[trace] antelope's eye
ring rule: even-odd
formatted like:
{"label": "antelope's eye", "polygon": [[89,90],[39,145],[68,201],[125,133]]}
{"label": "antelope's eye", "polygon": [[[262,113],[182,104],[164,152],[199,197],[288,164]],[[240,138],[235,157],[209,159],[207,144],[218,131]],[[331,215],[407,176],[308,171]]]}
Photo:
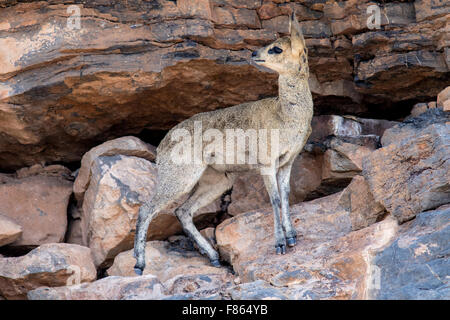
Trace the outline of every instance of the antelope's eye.
{"label": "antelope's eye", "polygon": [[276,46],[273,48],[273,51],[277,54],[279,54],[283,52],[284,51],[280,48]]}
{"label": "antelope's eye", "polygon": [[283,52],[284,51],[280,48],[276,46],[275,46],[269,50],[268,53],[271,54],[279,54]]}

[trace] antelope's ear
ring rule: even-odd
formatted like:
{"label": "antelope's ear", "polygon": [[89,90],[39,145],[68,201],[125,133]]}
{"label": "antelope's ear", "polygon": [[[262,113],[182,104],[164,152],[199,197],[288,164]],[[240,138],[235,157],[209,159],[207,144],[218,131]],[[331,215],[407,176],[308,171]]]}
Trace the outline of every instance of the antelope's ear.
{"label": "antelope's ear", "polygon": [[292,51],[295,56],[299,56],[305,47],[305,42],[301,28],[296,18],[295,11],[293,11],[290,17],[290,33],[291,45]]}

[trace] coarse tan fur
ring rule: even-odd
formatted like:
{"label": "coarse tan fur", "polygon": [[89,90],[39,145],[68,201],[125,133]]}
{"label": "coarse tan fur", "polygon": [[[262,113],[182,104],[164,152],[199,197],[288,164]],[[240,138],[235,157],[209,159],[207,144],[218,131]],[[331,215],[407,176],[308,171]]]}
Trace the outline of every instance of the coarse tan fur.
{"label": "coarse tan fur", "polygon": [[[219,255],[193,225],[193,216],[196,211],[216,200],[223,194],[232,188],[234,179],[239,172],[253,171],[261,174],[270,198],[274,213],[275,253],[285,254],[287,246],[295,246],[297,233],[292,225],[289,213],[289,179],[293,162],[304,146],[311,132],[311,122],[313,114],[313,102],[308,83],[309,72],[306,45],[299,25],[294,13],[290,16],[290,36],[278,39],[273,43],[254,52],[251,57],[255,63],[276,71],[279,75],[279,97],[241,104],[233,107],[198,114],[182,122],[173,128],[162,141],[157,150],[158,184],[153,198],[141,206],[137,222],[134,253],[137,261],[135,268],[136,274],[142,274],[145,267],[145,242],[150,221],[159,212],[183,196],[189,195],[187,199],[175,212],[185,232],[198,246],[201,252],[207,255],[213,265],[219,266]],[[177,129],[186,129],[193,137],[195,123],[201,123],[202,131],[213,128],[224,134],[227,129],[256,129],[279,129],[278,153],[271,155],[268,162],[244,163],[216,163],[204,160],[208,157],[212,159],[219,156],[216,152],[205,153],[206,157],[197,163],[183,164],[176,164],[172,161],[173,151],[178,141],[172,141],[172,133]],[[267,139],[268,150],[272,150],[271,140]],[[243,153],[249,155],[245,145]],[[203,148],[208,144],[204,141]]]}

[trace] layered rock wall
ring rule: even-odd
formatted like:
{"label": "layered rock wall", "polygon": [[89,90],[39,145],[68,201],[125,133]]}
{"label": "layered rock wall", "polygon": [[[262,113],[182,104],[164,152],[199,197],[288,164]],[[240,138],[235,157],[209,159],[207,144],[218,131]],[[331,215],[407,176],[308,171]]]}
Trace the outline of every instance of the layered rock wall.
{"label": "layered rock wall", "polygon": [[288,32],[288,14],[295,9],[307,42],[316,113],[350,113],[392,119],[407,113],[410,102],[429,101],[448,84],[450,57],[448,30],[449,4],[444,1],[418,0],[414,2],[377,2],[381,18],[379,28],[369,29],[367,22],[370,17],[366,8],[374,3],[367,1],[236,1],[208,0],[148,1],[136,0],[123,2],[95,1],[15,1],[3,0],[0,6],[0,169],[15,169],[42,161],[49,163],[60,161],[67,163],[78,161],[89,148],[109,139],[129,134],[137,134],[143,130],[166,130],[182,120],[197,113],[276,95],[277,91],[276,75],[248,63],[251,51],[269,43]]}

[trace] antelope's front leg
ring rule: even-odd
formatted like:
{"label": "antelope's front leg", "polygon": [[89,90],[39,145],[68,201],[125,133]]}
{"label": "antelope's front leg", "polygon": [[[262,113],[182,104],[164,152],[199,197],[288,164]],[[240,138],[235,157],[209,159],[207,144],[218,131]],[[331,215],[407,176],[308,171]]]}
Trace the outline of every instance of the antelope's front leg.
{"label": "antelope's front leg", "polygon": [[289,209],[290,178],[291,170],[293,161],[286,164],[280,168],[277,175],[278,183],[279,188],[281,197],[281,209],[282,223],[286,236],[286,241],[288,246],[293,247],[296,243],[297,233],[295,229],[292,224]]}
{"label": "antelope's front leg", "polygon": [[275,247],[277,254],[286,254],[286,241],[283,230],[281,225],[280,216],[280,203],[281,203],[279,194],[278,189],[275,170],[271,171],[271,173],[262,175],[265,185],[267,191],[269,195],[273,210],[274,222]]}

